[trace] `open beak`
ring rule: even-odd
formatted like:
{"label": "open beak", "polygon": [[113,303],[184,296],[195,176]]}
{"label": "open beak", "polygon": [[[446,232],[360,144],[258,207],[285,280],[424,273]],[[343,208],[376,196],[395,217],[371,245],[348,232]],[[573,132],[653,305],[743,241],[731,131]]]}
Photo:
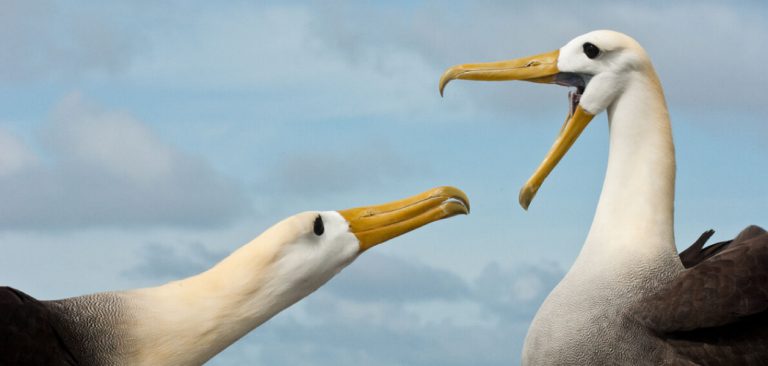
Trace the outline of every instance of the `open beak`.
{"label": "open beak", "polygon": [[[443,95],[444,88],[452,80],[456,79],[490,81],[520,80],[541,83],[548,83],[563,84],[564,78],[559,78],[561,74],[557,66],[559,50],[507,61],[459,65],[448,68],[441,77],[439,84],[440,95]],[[526,211],[542,183],[567,152],[584,129],[594,116],[577,104],[570,111],[565,123],[553,145],[538,168],[521,189],[519,196],[519,203]]]}
{"label": "open beak", "polygon": [[348,222],[350,230],[358,239],[360,243],[360,253],[378,244],[433,222],[460,214],[469,214],[469,201],[467,195],[462,191],[453,187],[438,187],[408,198],[380,205],[356,208],[338,211]]}

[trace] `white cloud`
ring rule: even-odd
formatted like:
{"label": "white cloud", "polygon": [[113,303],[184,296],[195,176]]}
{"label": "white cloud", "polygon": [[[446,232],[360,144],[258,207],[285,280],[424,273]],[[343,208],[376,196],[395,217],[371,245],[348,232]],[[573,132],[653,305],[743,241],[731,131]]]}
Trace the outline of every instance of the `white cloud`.
{"label": "white cloud", "polygon": [[41,143],[43,155],[34,155],[17,139],[6,133],[0,135],[5,140],[4,149],[15,153],[2,160],[5,174],[0,177],[0,200],[5,208],[0,213],[0,229],[43,229],[100,226],[118,226],[213,225],[227,222],[243,213],[248,208],[248,200],[234,182],[222,177],[204,161],[180,151],[157,137],[145,124],[126,113],[105,110],[87,102],[79,95],[73,94],[64,98],[53,115],[53,121],[45,126]]}
{"label": "white cloud", "polygon": [[37,160],[33,152],[22,142],[20,138],[9,131],[0,127],[0,177],[11,175],[18,172],[25,167],[35,164]]}
{"label": "white cloud", "polygon": [[150,187],[170,179],[183,158],[172,147],[155,136],[147,126],[125,112],[104,110],[84,100],[81,94],[74,93],[65,97],[59,104],[54,113],[53,122],[47,129],[46,136],[51,148],[57,152],[55,159],[67,164],[79,165],[91,168],[137,185]]}

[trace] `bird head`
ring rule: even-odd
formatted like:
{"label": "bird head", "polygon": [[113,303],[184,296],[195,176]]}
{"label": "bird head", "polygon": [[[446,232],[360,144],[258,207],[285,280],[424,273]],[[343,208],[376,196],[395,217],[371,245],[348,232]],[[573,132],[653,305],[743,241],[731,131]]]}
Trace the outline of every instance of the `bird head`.
{"label": "bird head", "polygon": [[449,82],[456,79],[490,81],[522,80],[531,82],[556,84],[576,88],[569,95],[569,112],[564,125],[550,151],[534,173],[521,189],[518,201],[526,210],[542,183],[575,141],[594,116],[609,108],[617,101],[627,85],[636,80],[638,75],[652,75],[651,81],[659,84],[650,61],[642,47],[631,37],[615,31],[599,30],[576,37],[558,50],[531,56],[504,61],[458,65],[448,68],[441,77],[439,87],[441,95]]}
{"label": "bird head", "polygon": [[454,187],[438,187],[417,195],[385,204],[334,211],[314,211],[297,214],[277,223],[247,245],[238,250],[222,263],[224,267],[241,269],[257,267],[267,269],[258,273],[268,274],[268,278],[254,279],[248,276],[227,276],[259,281],[262,285],[269,284],[271,293],[291,293],[296,296],[285,296],[286,301],[295,301],[318,288],[355,259],[360,254],[377,245],[430,223],[460,214],[469,214],[469,201],[465,193]]}

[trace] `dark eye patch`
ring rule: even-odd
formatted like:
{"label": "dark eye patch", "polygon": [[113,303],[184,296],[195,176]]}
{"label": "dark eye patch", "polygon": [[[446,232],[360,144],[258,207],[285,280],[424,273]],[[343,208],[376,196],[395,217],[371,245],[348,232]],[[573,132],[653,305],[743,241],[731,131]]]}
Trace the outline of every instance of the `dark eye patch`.
{"label": "dark eye patch", "polygon": [[321,215],[318,215],[315,220],[313,228],[315,235],[320,236],[324,233],[324,224]]}
{"label": "dark eye patch", "polygon": [[593,59],[597,57],[600,53],[600,49],[596,46],[589,42],[587,42],[583,44],[583,50],[585,54],[588,58]]}

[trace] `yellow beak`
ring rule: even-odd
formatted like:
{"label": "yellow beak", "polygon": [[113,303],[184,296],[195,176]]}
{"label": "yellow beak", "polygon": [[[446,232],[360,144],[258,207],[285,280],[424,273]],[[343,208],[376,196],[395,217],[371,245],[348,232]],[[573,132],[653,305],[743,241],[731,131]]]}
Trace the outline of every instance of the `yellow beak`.
{"label": "yellow beak", "polygon": [[460,214],[469,214],[469,201],[467,195],[462,191],[453,187],[438,187],[411,197],[380,205],[356,208],[338,211],[348,222],[350,230],[358,239],[360,243],[360,253],[378,244],[433,222]]}
{"label": "yellow beak", "polygon": [[[444,88],[451,80],[458,79],[488,81],[496,81],[519,80],[542,83],[556,83],[559,72],[557,65],[559,50],[507,61],[473,64],[457,65],[446,70],[442,76],[439,83],[440,94],[443,95]],[[578,105],[567,119],[555,142],[546,156],[534,173],[520,190],[519,203],[526,211],[542,183],[567,152],[584,129],[594,116]]]}
{"label": "yellow beak", "polygon": [[527,210],[532,200],[543,182],[567,152],[594,116],[590,113],[584,110],[581,106],[577,106],[575,111],[566,122],[563,128],[552,146],[542,162],[533,174],[524,185],[519,192],[519,202],[522,207]]}
{"label": "yellow beak", "polygon": [[446,70],[441,77],[439,84],[439,90],[442,97],[445,86],[453,79],[488,81],[497,81],[520,80],[543,83],[552,83],[559,72],[557,65],[557,61],[559,54],[559,50],[550,52],[506,61],[460,65],[454,66]]}

